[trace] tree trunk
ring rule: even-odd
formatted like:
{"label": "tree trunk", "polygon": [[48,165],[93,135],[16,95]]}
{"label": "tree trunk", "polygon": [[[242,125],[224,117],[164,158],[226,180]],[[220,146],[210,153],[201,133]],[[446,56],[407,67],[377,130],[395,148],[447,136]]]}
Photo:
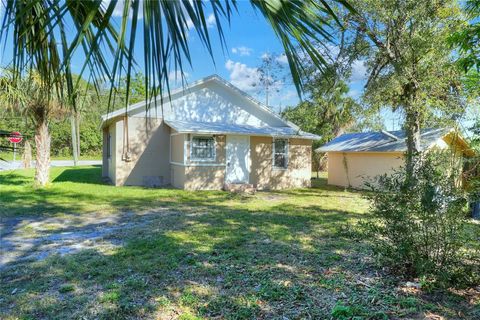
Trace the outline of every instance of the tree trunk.
{"label": "tree trunk", "polygon": [[28,140],[25,140],[24,145],[24,150],[22,158],[24,167],[25,168],[27,169],[31,167],[32,155],[32,151],[30,143]]}
{"label": "tree trunk", "polygon": [[77,166],[78,162],[78,149],[77,145],[78,139],[77,141],[76,122],[75,115],[72,114],[70,118],[71,122],[71,134],[72,148],[72,152],[73,156],[74,166]]}
{"label": "tree trunk", "polygon": [[76,127],[77,145],[77,155],[80,160],[81,153],[80,144],[80,112],[77,112],[75,116]]}
{"label": "tree trunk", "polygon": [[42,119],[36,123],[35,133],[36,155],[35,185],[42,187],[46,186],[49,180],[50,154],[50,146],[51,138],[49,133],[48,126],[46,119]]}
{"label": "tree trunk", "polygon": [[407,184],[408,184],[415,179],[414,175],[416,158],[419,154],[421,150],[420,139],[420,119],[418,111],[411,110],[414,108],[406,108],[406,119],[405,124],[406,138],[406,142],[407,148],[405,166],[406,164],[406,174]]}

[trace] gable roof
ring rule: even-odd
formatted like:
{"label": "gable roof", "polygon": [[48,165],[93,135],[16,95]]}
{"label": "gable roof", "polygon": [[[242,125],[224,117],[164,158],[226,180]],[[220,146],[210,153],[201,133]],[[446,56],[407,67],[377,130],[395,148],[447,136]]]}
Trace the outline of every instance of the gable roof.
{"label": "gable roof", "polygon": [[140,111],[145,110],[147,104],[154,103],[154,101],[168,103],[184,96],[194,91],[200,87],[210,82],[214,82],[225,88],[231,93],[242,99],[247,100],[253,107],[274,119],[280,126],[272,126],[268,125],[256,126],[241,124],[217,122],[202,122],[194,120],[189,120],[170,118],[165,114],[164,122],[178,132],[224,134],[244,134],[292,138],[301,138],[315,140],[321,139],[319,136],[302,131],[295,124],[283,119],[269,108],[251,96],[217,75],[212,75],[191,83],[185,87],[181,87],[170,92],[170,96],[157,97],[150,102],[144,101],[134,104],[125,109],[121,109],[114,111],[102,116],[102,127],[106,126],[108,123],[125,115],[125,113],[130,114]]}
{"label": "gable roof", "polygon": [[[400,130],[398,131],[385,131],[375,132],[353,133],[344,134],[334,139],[326,144],[315,150],[317,152],[404,152],[407,150],[406,141],[406,135],[405,131]],[[421,144],[422,150],[428,149],[431,145],[451,131],[451,130],[443,128],[437,129],[427,129],[421,130]]]}
{"label": "gable roof", "polygon": [[125,112],[130,113],[134,111],[141,110],[147,106],[145,105],[156,102],[161,104],[161,101],[168,102],[186,94],[211,81],[216,82],[229,89],[233,93],[253,103],[256,107],[272,116],[286,125],[295,129],[299,130],[299,127],[289,121],[283,119],[269,108],[265,105],[248,94],[216,74],[214,74],[193,82],[184,87],[181,87],[170,91],[170,95],[158,96],[150,102],[144,101],[128,106],[126,110],[124,108],[102,115],[102,126],[111,119],[124,115]]}

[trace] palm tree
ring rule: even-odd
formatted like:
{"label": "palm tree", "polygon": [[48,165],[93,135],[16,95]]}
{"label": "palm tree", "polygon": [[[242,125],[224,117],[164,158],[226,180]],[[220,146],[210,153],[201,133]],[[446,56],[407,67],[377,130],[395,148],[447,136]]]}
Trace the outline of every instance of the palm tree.
{"label": "palm tree", "polygon": [[[63,100],[65,92],[70,105],[76,109],[75,89],[78,83],[71,74],[70,65],[74,53],[81,49],[85,57],[80,76],[89,76],[97,87],[104,76],[108,78],[112,88],[110,98],[114,97],[115,87],[122,77],[126,77],[126,106],[129,101],[130,81],[136,63],[133,58],[136,50],[143,50],[145,75],[146,99],[169,91],[168,75],[172,71],[182,71],[185,63],[191,64],[188,36],[189,26],[193,28],[213,61],[213,51],[207,13],[211,12],[216,24],[214,31],[225,47],[224,24],[230,22],[232,15],[237,13],[237,2],[233,0],[216,1],[162,0],[127,0],[123,1],[111,0],[105,7],[100,0],[5,0],[4,18],[0,32],[0,40],[11,42],[12,52],[12,68],[15,79],[24,76],[30,70],[37,70],[40,81],[40,86],[45,92],[45,99],[41,102],[46,105],[57,96]],[[302,57],[308,55],[315,65],[322,70],[325,60],[314,44],[330,40],[328,24],[337,18],[326,0],[250,0],[252,8],[260,13],[267,21],[283,45],[297,91],[301,92]],[[37,167],[36,183],[42,186],[48,182],[49,143],[43,143],[43,139],[38,139],[37,152],[37,163],[47,163],[46,167]],[[39,117],[38,134],[48,132],[48,120],[45,113]],[[114,23],[113,13],[122,4],[123,10],[119,25]],[[135,48],[135,39],[139,32],[143,32],[143,46]],[[333,0],[342,6],[351,9],[346,0]],[[41,110],[47,110],[46,106],[37,106]]]}
{"label": "palm tree", "polygon": [[35,181],[39,186],[43,186],[48,183],[48,179],[50,156],[50,134],[48,128],[49,119],[53,116],[57,117],[65,115],[65,103],[56,96],[50,98],[49,95],[53,95],[47,87],[44,87],[39,73],[31,70],[25,77],[17,78],[11,70],[3,70],[0,79],[0,100],[3,106],[12,109],[12,111],[30,120],[34,124],[35,128],[36,162]]}

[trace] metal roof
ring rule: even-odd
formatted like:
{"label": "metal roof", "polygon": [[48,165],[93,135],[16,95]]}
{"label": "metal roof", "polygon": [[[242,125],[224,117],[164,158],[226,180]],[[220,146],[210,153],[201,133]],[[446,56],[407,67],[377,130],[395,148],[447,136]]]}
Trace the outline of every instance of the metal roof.
{"label": "metal roof", "polygon": [[220,122],[197,122],[174,120],[165,120],[166,124],[180,133],[216,134],[228,134],[249,135],[274,137],[291,138],[300,138],[314,140],[320,139],[320,137],[314,134],[308,133],[288,126],[282,127],[263,126],[259,127],[248,125],[232,124]]}
{"label": "metal roof", "polygon": [[[317,152],[404,152],[407,150],[406,141],[406,136],[405,131],[399,131],[387,131],[344,134],[334,139],[326,144],[315,150]],[[445,128],[437,129],[427,129],[421,130],[421,149],[427,149],[436,141],[446,135],[450,130]]]}

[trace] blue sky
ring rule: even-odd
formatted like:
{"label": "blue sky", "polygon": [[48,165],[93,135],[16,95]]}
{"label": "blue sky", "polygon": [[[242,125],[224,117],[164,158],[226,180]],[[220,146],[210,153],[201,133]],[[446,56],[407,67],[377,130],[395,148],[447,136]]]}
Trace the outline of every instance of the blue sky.
{"label": "blue sky", "polygon": [[[189,41],[192,58],[192,67],[185,67],[184,71],[188,82],[197,80],[215,73],[224,78],[261,101],[265,101],[265,94],[259,91],[258,87],[252,85],[258,77],[257,67],[261,64],[263,54],[283,54],[283,47],[274,34],[271,28],[260,14],[254,10],[248,1],[238,1],[238,12],[233,15],[230,26],[226,22],[222,23],[226,40],[227,49],[223,50],[219,40],[216,36],[215,21],[213,15],[208,16],[208,22],[212,30],[214,63],[193,29],[189,31]],[[270,95],[270,106],[276,111],[296,104],[300,101],[289,75],[286,80],[277,86],[278,91]],[[365,76],[365,66],[360,62],[355,62],[351,85],[351,95],[357,97],[361,94]],[[141,70],[143,67],[143,54],[140,50],[135,54]],[[279,59],[288,73],[288,66],[284,57]],[[122,9],[119,5],[116,11],[118,15],[122,15]],[[143,40],[137,37],[139,47]],[[172,70],[172,81],[176,75]]]}
{"label": "blue sky", "polygon": [[[252,8],[249,2],[240,0],[238,4],[238,13],[233,14],[230,25],[224,21],[223,25],[227,48],[223,50],[216,33],[214,15],[209,15],[207,20],[212,31],[213,49],[213,60],[203,46],[194,30],[189,30],[189,41],[192,59],[192,67],[185,65],[184,72],[188,83],[216,73],[264,103],[266,95],[253,85],[258,77],[257,69],[262,61],[262,56],[266,54],[275,54],[282,55],[283,47],[264,18]],[[277,112],[288,106],[295,106],[299,101],[297,93],[288,72],[288,66],[284,57],[280,59],[280,63],[284,65],[287,76],[286,80],[277,85],[277,91],[270,94],[270,107]],[[353,72],[350,84],[351,90],[350,94],[354,97],[360,97],[365,81],[366,68],[361,61],[356,61],[353,66]],[[84,62],[84,56],[79,49],[73,58],[71,64],[73,72],[79,73]],[[143,40],[140,34],[136,39],[137,45],[135,56],[138,63],[138,72],[143,70],[143,51],[137,49],[142,47]],[[11,60],[11,41],[7,41],[7,47],[0,51],[1,66],[6,66]],[[394,122],[398,125],[398,117],[388,112],[384,112],[385,122],[389,129]],[[119,2],[113,16],[121,16],[123,8],[123,3]],[[171,80],[175,80],[175,72],[171,71]],[[110,0],[103,0],[106,6]],[[181,86],[180,82],[172,86]],[[118,17],[116,22],[121,23]],[[392,121],[392,117],[397,120]]]}
{"label": "blue sky", "polygon": [[[189,31],[189,41],[192,59],[192,67],[186,67],[184,71],[188,82],[192,82],[215,73],[219,75],[264,103],[265,99],[263,92],[259,92],[258,87],[251,86],[258,74],[257,68],[261,63],[263,55],[269,53],[282,54],[284,48],[274,34],[271,28],[260,14],[254,10],[248,1],[238,1],[238,13],[233,15],[230,26],[223,22],[227,48],[223,51],[215,31],[215,20],[211,14],[208,18],[208,22],[212,30],[214,63],[193,29]],[[270,97],[270,106],[277,112],[285,107],[297,104],[299,100],[294,85],[289,77],[284,83],[278,85],[278,92],[273,93]],[[361,95],[365,81],[367,69],[361,60],[353,63],[352,76],[350,80],[350,95],[356,98]],[[388,109],[381,112],[387,130],[399,129],[402,119],[398,114],[392,114]],[[82,54],[77,54],[72,61],[72,68],[74,72],[79,72],[84,60]],[[136,56],[139,66],[139,71],[143,70],[143,54],[142,50],[136,50]],[[8,45],[1,60],[2,65],[8,64],[11,50]],[[121,15],[122,10],[120,2],[115,14]],[[137,36],[137,43],[140,48],[143,40]],[[284,58],[279,61],[285,65],[285,70],[289,70]],[[175,79],[175,73],[171,71],[171,79]],[[110,0],[104,0],[105,4]]]}

